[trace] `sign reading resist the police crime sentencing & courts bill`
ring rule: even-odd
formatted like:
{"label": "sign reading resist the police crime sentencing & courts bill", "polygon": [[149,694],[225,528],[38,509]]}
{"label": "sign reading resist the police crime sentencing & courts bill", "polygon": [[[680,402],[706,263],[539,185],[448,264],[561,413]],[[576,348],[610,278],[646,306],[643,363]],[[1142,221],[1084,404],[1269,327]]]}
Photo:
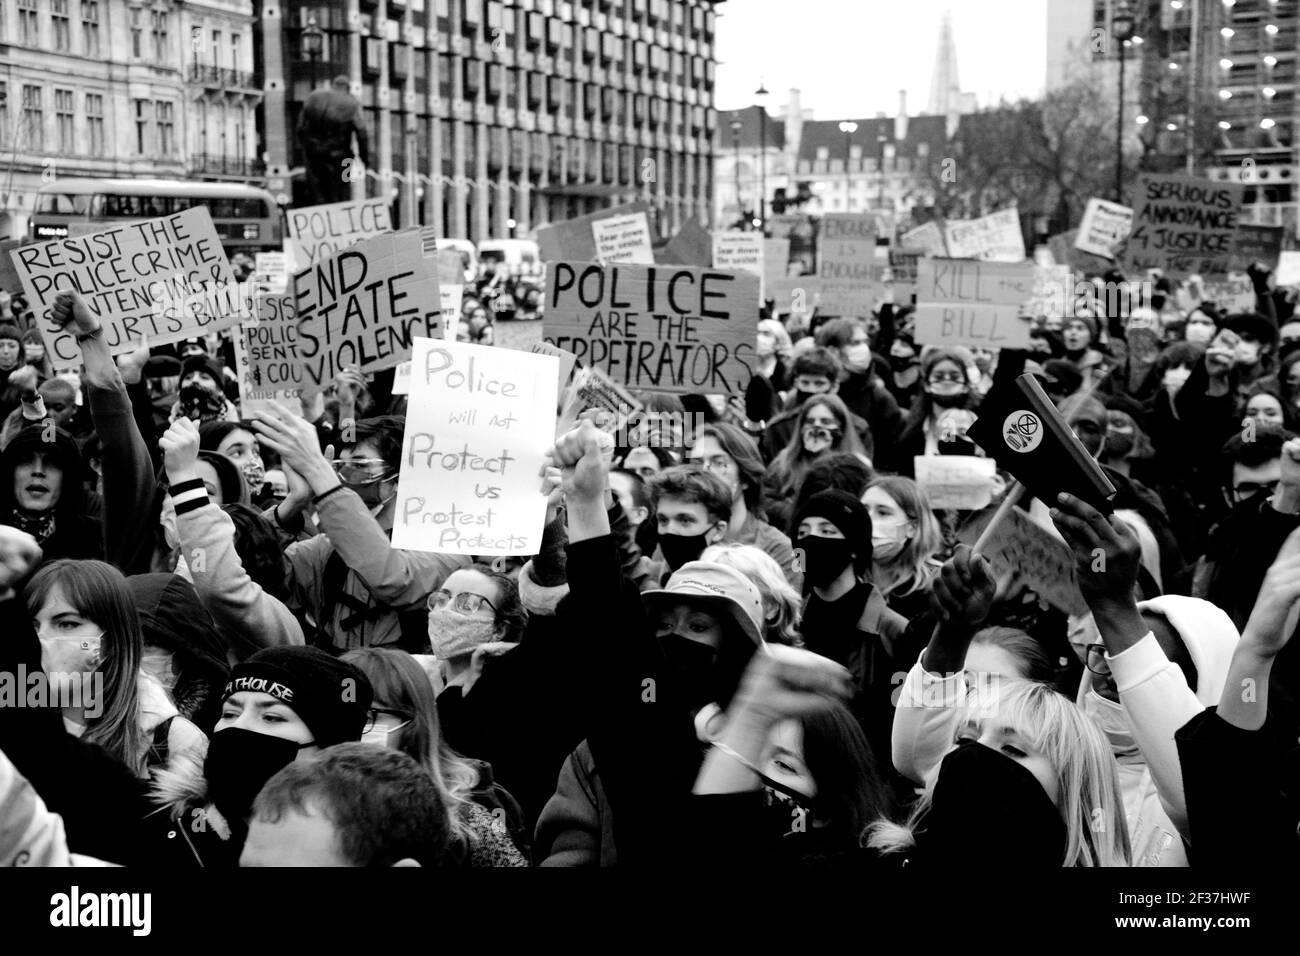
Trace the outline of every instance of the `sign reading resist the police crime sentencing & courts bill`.
{"label": "sign reading resist the police crime sentencing & courts bill", "polygon": [[546,505],[538,477],[555,434],[559,360],[554,356],[418,337],[413,344],[411,389],[403,443],[392,546],[399,549],[463,555],[528,555],[540,552]]}
{"label": "sign reading resist the police crime sentencing & courts bill", "polygon": [[349,247],[357,242],[392,230],[387,201],[382,199],[369,199],[297,208],[286,210],[287,231],[297,260],[295,266],[300,269]]}
{"label": "sign reading resist the police crime sentencing & courts bill", "polygon": [[578,361],[598,369],[627,388],[674,393],[742,394],[753,374],[759,303],[758,276],[739,272],[678,266],[603,265],[587,262],[555,261],[547,264],[544,318],[545,341],[573,353]]}
{"label": "sign reading resist the police crime sentencing & courts bill", "polygon": [[1043,289],[1037,279],[1038,268],[1032,263],[1005,263],[929,258],[918,260],[915,338],[916,343],[989,349],[1004,348],[1024,349],[1029,347],[1032,324],[1021,316],[1025,304]]}
{"label": "sign reading resist the police crime sentencing & courts bill", "polygon": [[132,351],[145,336],[152,347],[228,328],[248,316],[244,290],[238,286],[206,206],[198,206],[173,215],[98,231],[87,235],[28,245],[12,250],[11,256],[55,371],[81,366],[81,353],[72,332],[58,329],[50,319],[55,298],[63,290],[76,290],[103,325],[105,340],[114,356]]}
{"label": "sign reading resist the police crime sentencing & courts bill", "polygon": [[255,318],[243,324],[240,329],[246,368],[240,375],[243,394],[241,410],[245,415],[254,408],[266,409],[273,401],[291,405],[301,397],[306,378],[303,365],[297,351],[298,327],[292,295],[273,295],[257,296]]}

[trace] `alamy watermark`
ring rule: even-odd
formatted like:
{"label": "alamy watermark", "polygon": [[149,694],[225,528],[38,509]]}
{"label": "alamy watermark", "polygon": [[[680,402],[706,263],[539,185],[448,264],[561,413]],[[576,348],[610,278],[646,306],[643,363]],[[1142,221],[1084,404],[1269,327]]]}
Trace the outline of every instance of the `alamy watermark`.
{"label": "alamy watermark", "polygon": [[42,669],[29,671],[25,664],[19,664],[16,671],[0,671],[0,708],[16,707],[73,709],[82,711],[87,718],[94,719],[102,716],[105,697],[104,690],[104,675],[100,672],[52,672],[48,674]]}

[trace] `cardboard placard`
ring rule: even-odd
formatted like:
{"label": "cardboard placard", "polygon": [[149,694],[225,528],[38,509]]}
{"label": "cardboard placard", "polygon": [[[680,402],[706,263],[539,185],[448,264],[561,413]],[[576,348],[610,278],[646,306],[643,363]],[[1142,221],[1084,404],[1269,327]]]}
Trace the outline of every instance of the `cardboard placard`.
{"label": "cardboard placard", "polygon": [[547,503],[537,481],[547,452],[555,441],[558,360],[553,356],[417,337],[411,349],[412,374],[392,538],[393,548],[439,553],[471,555],[530,555],[539,552]]}
{"label": "cardboard placard", "polygon": [[991,501],[996,464],[992,459],[961,455],[914,456],[914,471],[917,484],[925,494],[930,506],[936,509],[979,510],[988,506]]}
{"label": "cardboard placard", "polygon": [[1078,233],[1076,229],[1048,238],[1048,249],[1056,264],[1069,266],[1073,273],[1080,277],[1105,274],[1109,270],[1116,268],[1116,262],[1077,249],[1075,243]]}
{"label": "cardboard placard", "polygon": [[[1021,581],[1049,604],[1068,614],[1087,614],[1088,608],[1077,585],[1077,573],[1073,554],[1066,544],[1051,532],[1040,527],[1019,508],[1011,508],[980,553],[991,563],[995,575],[1011,574],[1014,580]],[[959,532],[958,537],[963,543],[974,544],[992,516],[991,510],[982,514]]]}
{"label": "cardboard placard", "polygon": [[247,317],[252,309],[234,276],[206,206],[197,206],[178,214],[93,232],[87,235],[22,246],[9,252],[55,371],[80,367],[82,355],[72,332],[59,329],[51,320],[52,305],[60,290],[79,290],[87,305],[103,324],[105,340],[114,356],[132,351],[145,336],[151,345],[161,345],[227,328]]}
{"label": "cardboard placard", "polygon": [[596,221],[639,213],[648,215],[650,207],[644,200],[632,203],[599,211],[588,215],[541,227],[537,231],[537,240],[541,260],[546,263],[566,259],[575,261],[594,262],[599,260],[592,225]]}
{"label": "cardboard placard", "polygon": [[764,267],[764,237],[758,232],[727,231],[713,233],[713,268],[717,269],[747,272],[758,276],[760,280],[760,300],[765,293],[763,289]]}
{"label": "cardboard placard", "polygon": [[607,413],[601,429],[612,434],[621,429],[630,417],[644,408],[642,404],[597,368],[582,368],[577,379],[577,396],[581,410],[600,409]]}
{"label": "cardboard placard", "polygon": [[1098,198],[1090,198],[1075,239],[1075,247],[1084,252],[1112,260],[1115,248],[1130,234],[1134,212],[1131,208]]}
{"label": "cardboard placard", "polygon": [[247,356],[248,376],[245,386],[249,392],[289,392],[300,393],[307,382],[298,350],[298,322],[292,295],[285,294],[256,297],[256,318],[241,327],[243,341]]}
{"label": "cardboard placard", "polygon": [[382,199],[363,200],[288,209],[286,213],[287,238],[294,245],[295,271],[341,251],[364,239],[392,231],[388,202]]}
{"label": "cardboard placard", "polygon": [[605,372],[612,380],[631,388],[677,393],[742,394],[753,373],[758,314],[758,277],[742,273],[680,266],[648,266],[560,261],[547,263],[545,318],[545,340],[574,354],[579,361]]}
{"label": "cardboard placard", "polygon": [[920,250],[925,256],[947,257],[948,253],[943,230],[937,222],[931,221],[909,231],[902,236],[899,244],[903,249]]}
{"label": "cardboard placard", "polygon": [[452,341],[456,339],[463,301],[464,283],[464,272],[459,252],[453,249],[439,249],[438,254],[439,294],[444,338]]}
{"label": "cardboard placard", "polygon": [[20,292],[22,287],[18,273],[14,267],[10,253],[21,245],[20,240],[7,240],[0,240],[0,289],[12,294]]}
{"label": "cardboard placard", "polygon": [[572,353],[543,341],[531,345],[530,351],[536,354],[554,355],[559,361],[558,383],[562,389],[568,381],[576,366],[576,357]]}
{"label": "cardboard placard", "polygon": [[671,240],[654,255],[657,263],[664,265],[683,265],[703,267],[711,267],[713,250],[711,233],[702,226],[697,218],[691,216]]}
{"label": "cardboard placard", "polygon": [[1036,318],[1042,316],[1050,320],[1063,320],[1070,311],[1074,288],[1072,274],[1068,266],[1062,265],[1036,265],[1033,295],[1026,302],[1023,309],[1023,314]]}
{"label": "cardboard placard", "polygon": [[364,373],[390,368],[411,357],[411,342],[418,337],[441,337],[442,324],[436,249],[430,250],[426,230],[414,229],[364,240],[294,274],[294,306],[299,319],[298,351],[302,360],[309,391],[328,382],[344,367],[357,364]]}
{"label": "cardboard placard", "polygon": [[1160,269],[1172,279],[1193,275],[1225,274],[1231,270],[1239,221],[1239,212],[1245,187],[1240,183],[1214,181],[1184,176],[1144,174],[1138,177],[1133,226],[1124,249],[1122,260],[1125,271],[1140,275],[1153,268]]}
{"label": "cardboard placard", "polygon": [[1257,299],[1252,280],[1246,273],[1232,273],[1224,276],[1205,276],[1201,278],[1202,301],[1213,302],[1220,312],[1227,315],[1256,311]]}
{"label": "cardboard placard", "polygon": [[818,276],[827,281],[859,281],[875,279],[876,229],[876,218],[870,214],[829,213],[822,217]]}
{"label": "cardboard placard", "polygon": [[1014,206],[975,220],[945,222],[944,237],[949,257],[957,259],[975,259],[987,261],[1020,263],[1027,259],[1017,210]]}
{"label": "cardboard placard", "polygon": [[1284,237],[1284,227],[1252,224],[1239,224],[1234,244],[1233,269],[1245,272],[1254,262],[1260,262],[1270,269],[1276,269],[1281,254]]}
{"label": "cardboard placard", "polygon": [[633,213],[627,215],[596,220],[592,224],[593,239],[595,243],[597,260],[603,263],[630,263],[653,264],[655,260],[653,252],[648,220],[646,213]]}
{"label": "cardboard placard", "polygon": [[288,258],[284,251],[278,252],[259,252],[255,254],[255,273],[259,275],[276,276],[288,276]]}
{"label": "cardboard placard", "polygon": [[1004,263],[932,258],[919,260],[915,340],[918,344],[955,345],[986,349],[1005,348],[1023,349],[1029,346],[1032,323],[1021,317],[1024,305],[1034,296],[1039,269],[1031,263]]}
{"label": "cardboard placard", "polygon": [[1275,279],[1276,285],[1280,287],[1286,287],[1300,285],[1300,251],[1284,251],[1280,253]]}
{"label": "cardboard placard", "polygon": [[769,285],[772,281],[786,278],[788,273],[790,250],[790,240],[786,238],[766,238],[763,245],[763,269],[765,296],[770,297]]}

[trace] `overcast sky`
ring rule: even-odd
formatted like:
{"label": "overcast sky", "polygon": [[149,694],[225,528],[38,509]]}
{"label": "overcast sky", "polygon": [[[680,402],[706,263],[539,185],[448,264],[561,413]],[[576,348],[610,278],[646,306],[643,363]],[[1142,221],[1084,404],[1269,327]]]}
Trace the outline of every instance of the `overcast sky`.
{"label": "overcast sky", "polygon": [[1002,97],[1032,96],[1041,92],[1045,82],[1046,0],[729,0],[718,5],[716,107],[723,111],[755,103],[753,92],[762,80],[769,91],[768,108],[774,114],[792,86],[800,89],[803,107],[815,109],[814,118],[871,117],[881,110],[892,116],[896,112],[899,89],[907,89],[909,114],[922,112],[928,100],[942,14],[951,9],[961,88],[977,95],[981,107]]}

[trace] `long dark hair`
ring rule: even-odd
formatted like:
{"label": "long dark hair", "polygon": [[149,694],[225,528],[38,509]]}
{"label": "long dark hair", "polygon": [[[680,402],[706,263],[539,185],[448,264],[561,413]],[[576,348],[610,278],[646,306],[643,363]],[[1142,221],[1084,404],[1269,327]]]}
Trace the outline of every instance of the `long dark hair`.
{"label": "long dark hair", "polygon": [[890,803],[872,752],[858,721],[843,704],[829,700],[798,718],[803,737],[803,761],[818,788],[814,803],[816,816],[836,838],[850,848],[857,848],[861,834],[875,820],[890,816]]}

